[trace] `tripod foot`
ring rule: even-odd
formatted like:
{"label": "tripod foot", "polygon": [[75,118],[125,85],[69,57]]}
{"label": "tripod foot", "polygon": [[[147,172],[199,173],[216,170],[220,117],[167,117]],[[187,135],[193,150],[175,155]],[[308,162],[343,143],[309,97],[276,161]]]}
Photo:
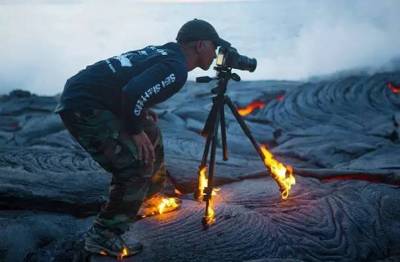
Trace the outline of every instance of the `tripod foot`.
{"label": "tripod foot", "polygon": [[206,230],[210,227],[210,224],[207,222],[209,222],[209,218],[208,218],[204,216],[202,219],[202,221],[203,229]]}

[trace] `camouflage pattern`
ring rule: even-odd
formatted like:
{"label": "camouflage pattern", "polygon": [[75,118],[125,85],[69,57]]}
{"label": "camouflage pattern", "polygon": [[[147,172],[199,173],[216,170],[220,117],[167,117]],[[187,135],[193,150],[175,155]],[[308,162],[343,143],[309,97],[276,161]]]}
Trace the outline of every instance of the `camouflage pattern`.
{"label": "camouflage pattern", "polygon": [[65,111],[59,113],[66,127],[72,135],[78,142],[91,156],[99,165],[112,174],[112,179],[109,194],[109,200],[102,208],[94,224],[103,227],[113,230],[123,232],[127,229],[128,223],[134,221],[137,213],[144,199],[158,192],[162,189],[166,176],[166,170],[164,164],[164,156],[161,132],[152,120],[146,120],[144,124],[144,130],[153,144],[155,149],[155,162],[153,167],[146,167],[143,161],[138,160],[138,150],[132,138],[123,130],[121,122],[112,112],[105,110],[88,110],[79,112]]}

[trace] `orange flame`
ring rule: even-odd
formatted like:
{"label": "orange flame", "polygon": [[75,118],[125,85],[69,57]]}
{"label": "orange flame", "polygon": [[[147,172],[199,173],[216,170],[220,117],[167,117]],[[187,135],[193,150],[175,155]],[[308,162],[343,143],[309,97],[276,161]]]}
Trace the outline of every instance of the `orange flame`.
{"label": "orange flame", "polygon": [[209,204],[206,215],[204,218],[204,222],[208,225],[210,225],[214,224],[216,220],[215,215],[213,199],[212,198],[209,200]]}
{"label": "orange flame", "polygon": [[[202,201],[205,193],[204,194],[204,189],[207,187],[208,183],[208,179],[206,174],[207,170],[207,167],[204,167],[200,169],[198,173],[198,193],[196,198],[198,201]],[[220,189],[221,188],[213,188],[212,195],[215,196]]]}
{"label": "orange flame", "polygon": [[207,171],[207,167],[204,167],[200,169],[198,175],[198,189],[197,200],[202,201],[203,199],[204,193],[204,189],[207,187],[208,181],[206,173]]}
{"label": "orange flame", "polygon": [[270,153],[264,144],[260,148],[262,153],[264,157],[264,163],[270,170],[271,174],[273,178],[277,183],[280,189],[282,199],[286,199],[288,196],[292,186],[295,184],[295,178],[293,174],[293,170],[291,166],[285,166],[281,163],[275,159],[271,152]]}
{"label": "orange flame", "polygon": [[387,85],[390,90],[394,93],[400,93],[400,86],[394,86],[390,81]]}
{"label": "orange flame", "polygon": [[238,112],[241,116],[245,116],[250,114],[251,113],[256,109],[261,109],[265,107],[265,103],[261,101],[254,101],[247,105],[247,106],[242,108],[238,108]]}
{"label": "orange flame", "polygon": [[144,204],[145,207],[141,207],[140,211],[139,212],[141,217],[144,218],[146,217],[160,214],[177,209],[180,205],[176,202],[176,198],[172,197],[162,197],[158,195],[155,196],[147,200]]}
{"label": "orange flame", "polygon": [[127,248],[125,247],[124,246],[120,254],[118,255],[117,260],[123,260],[124,257],[128,256],[129,253]]}
{"label": "orange flame", "polygon": [[[202,201],[204,197],[205,192],[204,191],[208,184],[208,179],[206,174],[207,172],[207,166],[200,168],[198,174],[198,187],[196,196],[197,200]],[[211,194],[210,200],[209,201],[209,205],[207,210],[206,215],[204,218],[207,225],[211,225],[211,224],[215,223],[215,216],[214,207],[213,196],[217,195],[216,191],[219,191],[219,188],[214,188]]]}
{"label": "orange flame", "polygon": [[178,205],[175,200],[175,198],[163,198],[157,208],[158,209],[158,213],[161,214],[165,211],[166,208],[174,208],[178,207]]}

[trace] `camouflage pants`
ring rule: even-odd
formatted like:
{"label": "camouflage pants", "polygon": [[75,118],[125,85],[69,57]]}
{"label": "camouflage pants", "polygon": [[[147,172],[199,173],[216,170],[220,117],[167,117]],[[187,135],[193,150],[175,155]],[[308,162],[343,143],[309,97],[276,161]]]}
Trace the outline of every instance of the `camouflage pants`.
{"label": "camouflage pants", "polygon": [[89,110],[78,112],[67,111],[59,113],[65,126],[72,135],[100,166],[112,174],[112,179],[107,203],[103,206],[94,224],[99,225],[103,227],[121,232],[125,231],[129,222],[134,221],[137,213],[144,199],[158,192],[162,189],[166,176],[166,170],[164,164],[164,156],[162,139],[160,129],[150,120],[146,120],[144,126],[144,130],[153,144],[155,151],[155,162],[152,168],[145,167],[144,162],[139,160],[136,146],[131,138],[123,129],[120,120],[112,112],[104,110]]}

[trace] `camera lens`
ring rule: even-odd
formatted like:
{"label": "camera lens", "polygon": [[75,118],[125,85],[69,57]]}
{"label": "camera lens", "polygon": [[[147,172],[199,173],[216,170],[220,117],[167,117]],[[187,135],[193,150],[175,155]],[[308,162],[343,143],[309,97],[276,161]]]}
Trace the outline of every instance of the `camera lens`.
{"label": "camera lens", "polygon": [[236,69],[249,71],[252,72],[256,69],[257,63],[256,59],[254,58],[250,58],[246,56],[242,55],[239,54],[235,48],[231,47],[224,50],[223,49],[223,53],[227,56],[225,63],[225,65]]}
{"label": "camera lens", "polygon": [[237,62],[237,67],[235,68],[242,70],[246,70],[252,72],[254,72],[257,66],[257,62],[255,58],[250,58],[246,56],[240,55],[239,56]]}

